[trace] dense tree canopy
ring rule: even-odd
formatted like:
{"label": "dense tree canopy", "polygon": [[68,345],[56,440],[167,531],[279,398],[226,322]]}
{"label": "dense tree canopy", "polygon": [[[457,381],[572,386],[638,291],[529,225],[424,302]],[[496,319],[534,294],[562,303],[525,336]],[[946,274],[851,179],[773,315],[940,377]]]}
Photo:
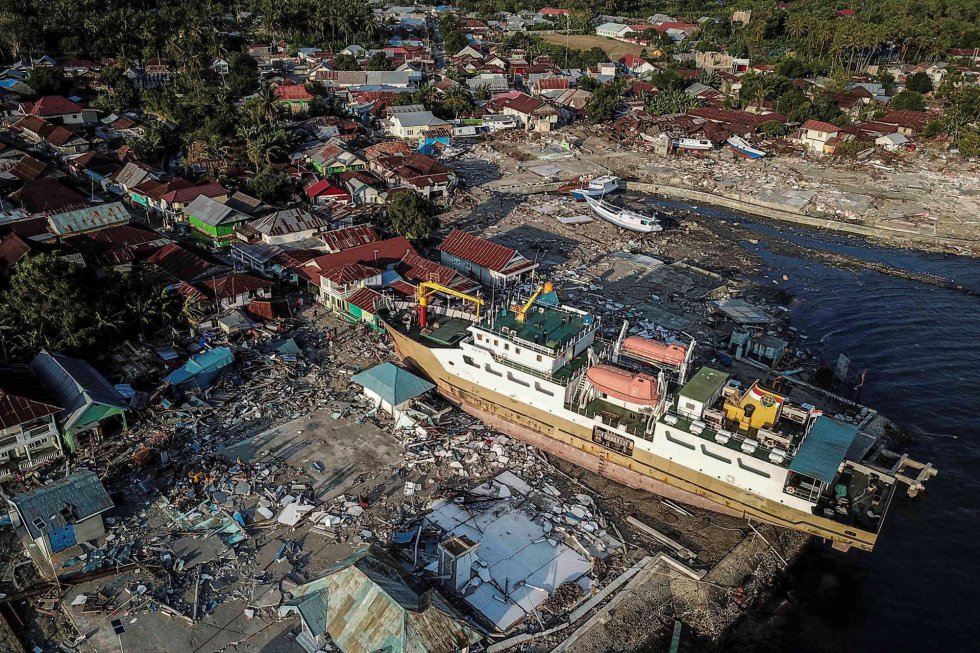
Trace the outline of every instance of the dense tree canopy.
{"label": "dense tree canopy", "polygon": [[423,240],[429,237],[439,226],[439,220],[434,214],[431,204],[426,198],[414,191],[401,191],[396,194],[389,204],[387,210],[391,228],[396,233],[402,235],[411,240]]}

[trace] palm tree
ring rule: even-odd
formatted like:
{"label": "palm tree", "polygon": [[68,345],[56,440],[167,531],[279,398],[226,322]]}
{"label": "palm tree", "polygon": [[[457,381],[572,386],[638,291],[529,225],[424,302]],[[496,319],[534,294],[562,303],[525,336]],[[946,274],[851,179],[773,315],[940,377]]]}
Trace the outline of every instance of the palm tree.
{"label": "palm tree", "polygon": [[268,82],[264,82],[256,92],[250,102],[257,116],[263,120],[268,121],[272,121],[277,118],[279,110],[278,98],[272,85]]}

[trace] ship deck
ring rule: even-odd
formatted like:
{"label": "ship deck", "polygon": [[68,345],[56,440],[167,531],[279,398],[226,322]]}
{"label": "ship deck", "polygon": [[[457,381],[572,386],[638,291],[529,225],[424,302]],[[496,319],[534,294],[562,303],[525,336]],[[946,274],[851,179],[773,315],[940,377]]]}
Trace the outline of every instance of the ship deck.
{"label": "ship deck", "polygon": [[620,427],[635,436],[650,440],[652,436],[645,433],[647,417],[618,405],[613,404],[601,398],[596,398],[588,402],[584,408],[575,407],[576,412],[591,418],[599,419],[602,423],[613,428]]}
{"label": "ship deck", "polygon": [[[481,327],[504,337],[513,336],[521,340],[539,344],[553,351],[559,350],[567,342],[574,339],[589,327],[584,315],[573,313],[559,309],[535,305],[528,311],[525,322],[518,322],[516,312],[511,310],[497,311],[493,314],[485,316]],[[504,327],[508,333],[504,334]]]}

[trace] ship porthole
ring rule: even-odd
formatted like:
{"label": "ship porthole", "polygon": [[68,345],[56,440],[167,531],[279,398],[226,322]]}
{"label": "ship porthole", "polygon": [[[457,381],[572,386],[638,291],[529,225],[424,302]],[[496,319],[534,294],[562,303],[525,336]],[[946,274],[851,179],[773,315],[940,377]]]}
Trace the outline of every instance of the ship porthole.
{"label": "ship porthole", "polygon": [[725,479],[727,483],[734,483],[735,479],[732,475],[727,475]]}

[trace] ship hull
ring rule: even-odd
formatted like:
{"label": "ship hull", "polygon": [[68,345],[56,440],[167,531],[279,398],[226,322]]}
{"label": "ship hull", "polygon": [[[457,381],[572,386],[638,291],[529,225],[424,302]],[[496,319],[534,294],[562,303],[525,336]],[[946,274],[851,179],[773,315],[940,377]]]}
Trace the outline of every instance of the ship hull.
{"label": "ship hull", "polygon": [[431,349],[386,324],[400,359],[432,381],[440,394],[465,411],[498,430],[533,446],[619,483],[720,513],[767,522],[777,526],[799,530],[834,542],[835,548],[846,549],[853,546],[869,552],[877,539],[876,534],[797,510],[722,482],[682,465],[644,451],[635,451],[632,456],[623,455],[593,442],[591,430],[583,426],[475,384],[447,371]]}

